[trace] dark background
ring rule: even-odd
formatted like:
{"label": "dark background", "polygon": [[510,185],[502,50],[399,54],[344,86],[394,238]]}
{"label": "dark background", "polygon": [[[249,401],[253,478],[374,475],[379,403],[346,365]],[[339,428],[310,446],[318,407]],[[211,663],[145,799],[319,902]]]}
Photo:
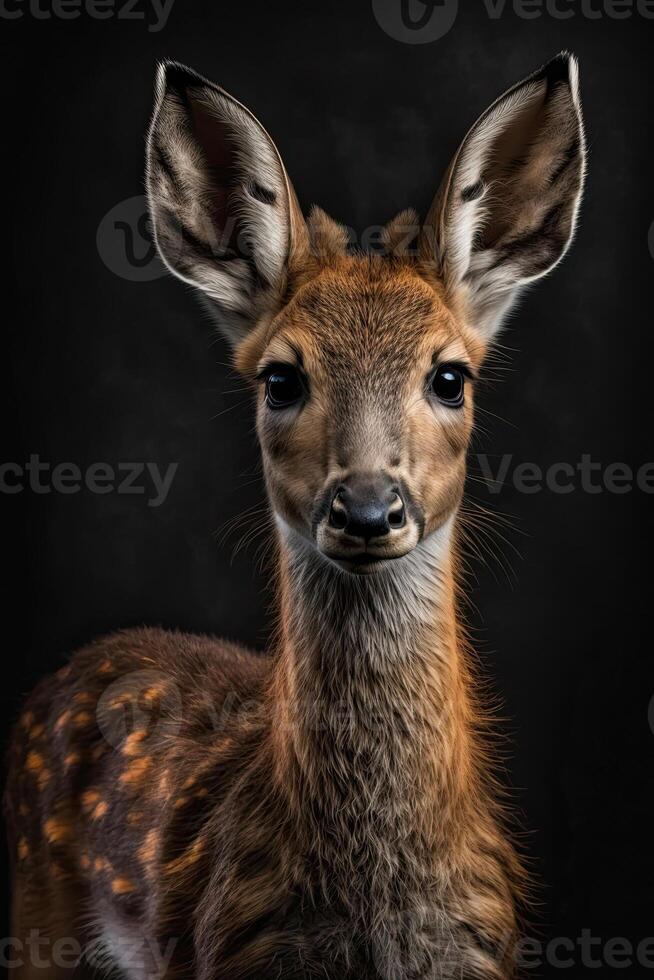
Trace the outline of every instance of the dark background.
{"label": "dark background", "polygon": [[[108,220],[96,243],[101,220],[113,207],[143,192],[143,152],[156,59],[173,56],[213,78],[251,107],[275,137],[304,207],[315,201],[358,232],[413,204],[424,213],[453,151],[473,120],[496,95],[565,46],[579,55],[589,144],[589,180],[577,243],[559,270],[527,296],[503,337],[506,370],[482,388],[476,450],[548,466],[556,461],[642,464],[654,458],[649,404],[652,323],[647,302],[654,269],[647,236],[653,219],[651,69],[654,22],[636,14],[623,20],[577,14],[569,20],[520,18],[510,6],[494,20],[481,2],[465,3],[447,36],[426,44],[404,44],[381,30],[368,0],[227,3],[177,0],[165,29],[152,33],[144,20],[74,19],[0,18],[3,85],[3,225],[12,256],[5,262],[2,394],[9,438],[2,460],[24,464],[33,452],[48,464],[138,461],[180,465],[166,504],[151,508],[145,495],[0,493],[3,516],[3,726],[7,732],[22,697],[43,673],[60,666],[67,651],[108,630],[143,623],[220,633],[261,647],[265,643],[266,575],[257,571],[257,539],[232,557],[241,531],[219,544],[214,532],[263,498],[249,402],[191,291],[169,277],[136,282],[110,271],[104,259],[142,280],[155,266],[128,268],[124,234]],[[493,689],[503,699],[512,787],[539,885],[539,936],[578,938],[586,928],[600,939],[654,937],[653,778],[654,735],[647,719],[652,694],[649,525],[652,497],[642,493],[519,493],[510,485],[495,493],[471,480],[470,497],[511,520],[487,565],[473,559],[470,619]],[[568,976],[586,976],[579,950]],[[624,976],[650,976],[643,966],[619,971]],[[557,976],[553,966],[527,975]],[[137,258],[148,246],[136,235]]]}

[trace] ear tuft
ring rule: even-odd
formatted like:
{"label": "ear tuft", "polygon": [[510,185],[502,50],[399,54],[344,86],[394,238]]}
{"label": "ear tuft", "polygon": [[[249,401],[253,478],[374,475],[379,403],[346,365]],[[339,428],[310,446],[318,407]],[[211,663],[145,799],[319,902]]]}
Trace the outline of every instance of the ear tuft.
{"label": "ear tuft", "polygon": [[334,220],[320,207],[314,206],[311,211],[307,220],[307,225],[309,236],[309,245],[311,255],[321,261],[328,262],[332,259],[344,256],[347,252],[349,244],[349,236],[347,228]]}
{"label": "ear tuft", "polygon": [[409,208],[400,212],[386,225],[381,234],[381,240],[387,251],[392,256],[400,257],[407,254],[413,245],[420,231],[420,220],[416,210]]}

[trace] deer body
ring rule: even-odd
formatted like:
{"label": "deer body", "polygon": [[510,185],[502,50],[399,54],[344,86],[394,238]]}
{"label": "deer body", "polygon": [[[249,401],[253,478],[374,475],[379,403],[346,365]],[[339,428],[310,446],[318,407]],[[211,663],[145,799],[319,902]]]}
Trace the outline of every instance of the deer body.
{"label": "deer body", "polygon": [[[64,914],[63,935],[82,933],[85,948],[99,938],[130,977],[154,975],[165,960],[172,977],[311,976],[352,977],[498,975],[515,939],[514,892],[521,885],[517,861],[493,815],[495,808],[471,739],[474,714],[466,666],[457,647],[449,528],[388,595],[380,594],[378,577],[349,583],[327,568],[313,590],[301,580],[316,574],[301,542],[285,544],[295,571],[284,600],[294,604],[276,653],[269,661],[211,640],[148,630],[121,633],[79,652],[62,676],[47,680],[28,703],[12,769],[18,781],[11,793],[31,817],[21,821],[22,874],[33,875],[32,923],[49,922],[53,911]],[[113,716],[120,727],[126,707],[140,698],[156,710],[157,726],[126,725],[124,737],[106,739]],[[86,923],[79,913],[91,904],[97,920]],[[189,947],[191,923],[198,937]],[[49,898],[51,880],[59,898]]]}
{"label": "deer body", "polygon": [[[583,144],[573,61],[564,56],[517,87],[486,114],[461,148],[420,236],[418,255],[406,253],[406,229],[418,220],[408,212],[386,229],[386,256],[348,255],[341,228],[319,211],[305,224],[276,150],[255,119],[221,90],[174,64],[162,71],[150,144],[150,196],[158,247],[176,274],[200,287],[219,310],[239,370],[259,387],[258,426],[269,498],[276,519],[277,631],[271,654],[264,658],[213,639],[149,630],[122,632],[78,652],[67,667],[36,689],[15,731],[7,796],[15,860],[14,936],[38,929],[102,945],[105,957],[129,978],[398,978],[510,978],[522,873],[501,818],[465,641],[457,619],[457,518],[472,420],[472,386],[495,328],[517,288],[558,262],[572,234],[583,170]],[[520,205],[507,228],[506,174],[510,171]],[[71,970],[53,964],[47,977],[67,977]],[[126,724],[125,708],[137,703],[140,711]],[[35,976],[28,963],[16,975]]]}

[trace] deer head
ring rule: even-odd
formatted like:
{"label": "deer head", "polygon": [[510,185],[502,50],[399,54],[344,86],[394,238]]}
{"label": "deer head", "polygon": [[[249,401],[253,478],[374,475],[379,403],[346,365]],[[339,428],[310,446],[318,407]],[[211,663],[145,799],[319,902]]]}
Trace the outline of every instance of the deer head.
{"label": "deer head", "polygon": [[401,214],[384,229],[384,254],[350,254],[345,230],[317,208],[305,222],[280,156],[267,132],[248,110],[220,88],[175,62],[162,65],[159,72],[154,115],[148,141],[148,191],[156,244],[171,272],[202,291],[232,347],[235,365],[256,387],[258,430],[271,506],[281,527],[348,572],[377,573],[425,542],[455,514],[463,491],[467,448],[472,430],[475,380],[490,344],[523,288],[550,272],[564,256],[574,233],[584,176],[584,142],[576,60],[563,53],[498,99],[476,122],[457,151],[423,224],[411,210]]}

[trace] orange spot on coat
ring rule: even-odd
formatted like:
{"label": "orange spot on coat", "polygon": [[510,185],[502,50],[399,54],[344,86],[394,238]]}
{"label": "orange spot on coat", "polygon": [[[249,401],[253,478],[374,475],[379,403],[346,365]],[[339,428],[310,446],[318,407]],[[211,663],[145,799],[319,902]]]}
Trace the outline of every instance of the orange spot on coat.
{"label": "orange spot on coat", "polygon": [[100,793],[96,790],[87,790],[81,794],[80,798],[82,806],[85,810],[91,810],[100,800]]}
{"label": "orange spot on coat", "polygon": [[149,704],[158,699],[165,693],[165,684],[158,684],[146,689],[142,696],[144,703]]}
{"label": "orange spot on coat", "polygon": [[60,731],[68,722],[71,716],[71,710],[65,710],[59,717],[56,722],[54,728],[55,732]]}
{"label": "orange spot on coat", "polygon": [[140,750],[140,743],[146,738],[146,732],[143,730],[139,730],[131,733],[126,739],[122,750],[125,755],[130,756],[134,756],[138,754]]}
{"label": "orange spot on coat", "polygon": [[188,850],[178,858],[167,863],[165,867],[166,873],[173,874],[182,872],[190,867],[199,860],[204,849],[205,845],[204,841],[199,837]]}
{"label": "orange spot on coat", "polygon": [[76,713],[73,717],[73,723],[76,728],[82,728],[88,726],[93,720],[93,713],[86,711],[81,711]]}
{"label": "orange spot on coat", "polygon": [[105,816],[108,811],[108,804],[104,801],[100,801],[96,806],[93,811],[91,816],[94,821],[100,820],[101,818]]}
{"label": "orange spot on coat", "polygon": [[152,762],[151,757],[146,756],[144,757],[138,757],[129,763],[129,767],[121,774],[120,781],[125,784],[131,785],[138,784],[146,775],[151,766]]}
{"label": "orange spot on coat", "polygon": [[111,699],[109,703],[109,707],[113,710],[119,708],[128,703],[132,702],[132,696],[129,692],[124,692]]}
{"label": "orange spot on coat", "polygon": [[149,870],[154,863],[156,857],[158,841],[158,831],[152,828],[146,835],[143,843],[138,852],[139,861]]}
{"label": "orange spot on coat", "polygon": [[86,691],[78,691],[73,698],[73,702],[77,704],[87,704],[94,703],[95,699],[91,693]]}
{"label": "orange spot on coat", "polygon": [[47,786],[50,781],[51,777],[51,772],[47,769],[43,769],[38,773],[37,780],[38,787],[41,791]]}
{"label": "orange spot on coat", "polygon": [[112,890],[115,894],[122,895],[131,893],[135,891],[135,885],[128,879],[123,877],[119,877],[112,880]]}
{"label": "orange spot on coat", "polygon": [[44,826],[44,832],[47,840],[51,843],[61,843],[71,839],[73,831],[71,824],[67,821],[58,817],[54,817],[45,821]]}
{"label": "orange spot on coat", "polygon": [[42,755],[34,751],[30,751],[26,758],[26,766],[29,771],[35,773],[40,772],[44,766],[44,760]]}

